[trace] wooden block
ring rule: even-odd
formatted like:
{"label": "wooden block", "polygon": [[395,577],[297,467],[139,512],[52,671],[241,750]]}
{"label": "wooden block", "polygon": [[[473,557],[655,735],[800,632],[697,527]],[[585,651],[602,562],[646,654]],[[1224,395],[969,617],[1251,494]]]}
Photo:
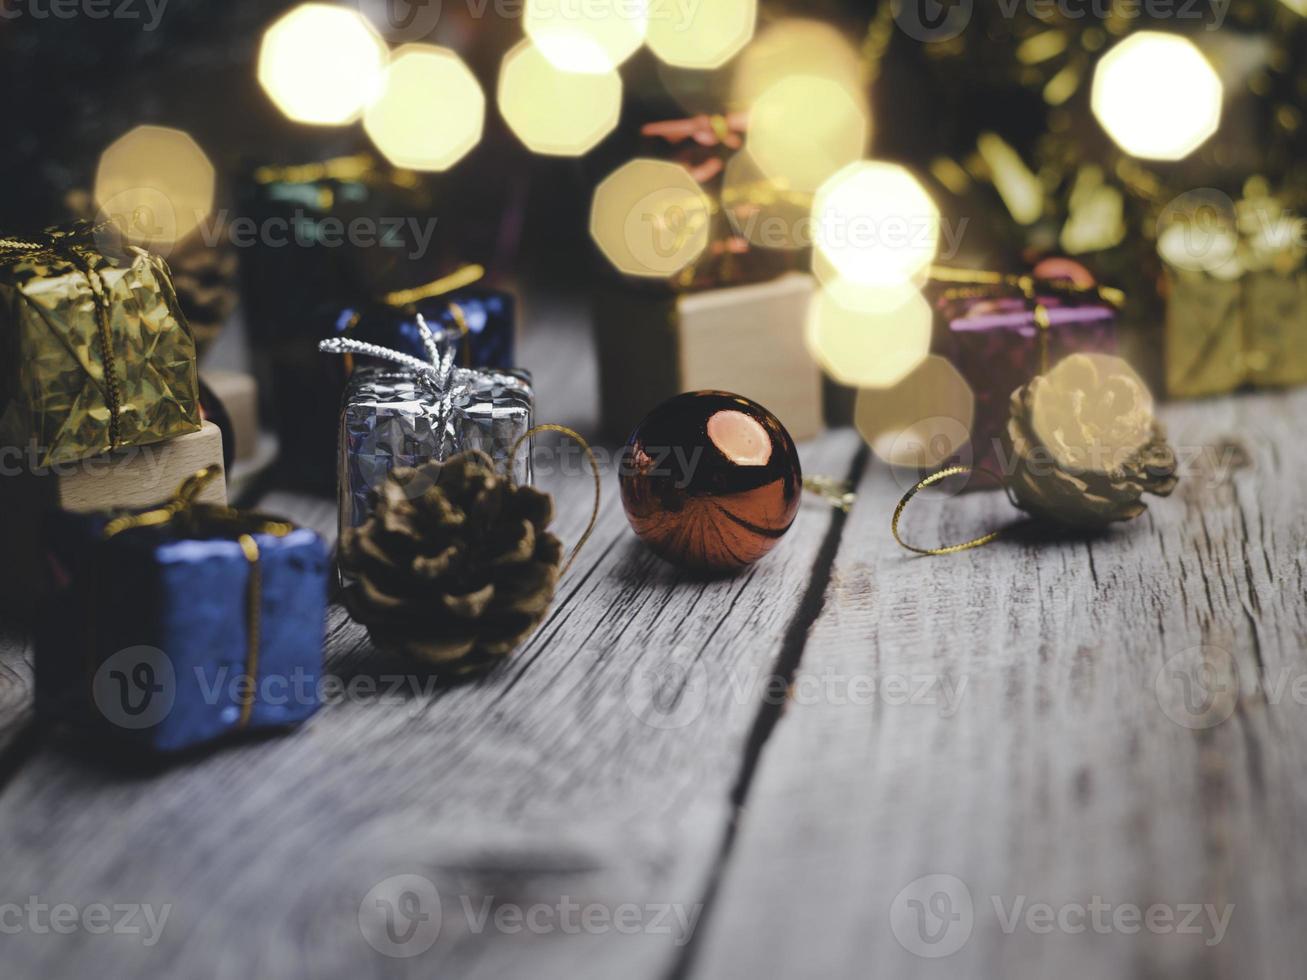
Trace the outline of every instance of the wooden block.
{"label": "wooden block", "polygon": [[[31,614],[31,602],[44,592],[45,571],[42,563],[41,528],[46,513],[59,509],[81,512],[115,508],[145,508],[170,497],[186,477],[211,464],[222,466],[222,439],[218,427],[205,421],[200,430],[157,444],[126,448],[94,458],[35,472],[25,464],[21,448],[10,447],[0,450],[0,539],[4,544],[0,566],[0,605],[14,612]],[[201,501],[218,504],[227,503],[225,479],[211,481],[198,496]]]}
{"label": "wooden block", "polygon": [[804,324],[814,285],[811,276],[792,272],[768,282],[669,296],[632,287],[616,287],[601,291],[596,300],[595,327],[599,358],[603,426],[610,433],[624,439],[639,421],[662,400],[684,391],[721,388],[755,400],[774,413],[797,441],[815,436],[822,428],[821,375],[804,344]]}
{"label": "wooden block", "polygon": [[225,408],[231,423],[235,449],[235,460],[240,461],[250,460],[258,454],[260,433],[258,407],[258,391],[256,379],[252,374],[234,371],[203,370],[200,377]]}

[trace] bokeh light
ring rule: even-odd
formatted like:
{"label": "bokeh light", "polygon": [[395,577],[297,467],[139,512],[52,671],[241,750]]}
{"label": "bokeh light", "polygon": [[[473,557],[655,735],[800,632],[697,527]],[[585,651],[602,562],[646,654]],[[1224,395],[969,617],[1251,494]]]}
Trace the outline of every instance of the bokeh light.
{"label": "bokeh light", "polygon": [[698,258],[707,245],[712,202],[684,168],[669,162],[640,158],[627,163],[605,178],[594,191],[589,231],[598,246],[618,270],[635,276],[662,277],[673,275]]}
{"label": "bokeh light", "polygon": [[525,32],[548,61],[563,71],[601,73],[613,70],[633,54],[645,40],[649,16],[647,0],[585,0],[579,3],[574,0],[527,0],[523,17]]}
{"label": "bokeh light", "polygon": [[376,146],[393,164],[418,170],[439,171],[449,168],[475,146],[482,136],[486,100],[478,82],[463,62],[450,49],[413,43],[398,49],[385,75],[384,91],[365,113],[364,127]]}
{"label": "bokeh light", "polygon": [[1191,41],[1171,34],[1143,30],[1124,39],[1103,56],[1095,72],[1091,99],[1093,112],[1103,127],[1122,150],[1136,157],[1157,160],[1179,160],[1190,154],[1218,129],[1223,95],[1222,83],[1212,66]]}
{"label": "bokeh light", "polygon": [[162,252],[194,231],[214,209],[215,169],[201,147],[184,131],[156,126],[138,126],[115,141],[101,155],[96,174],[94,196],[102,218],[113,221],[128,241]]}
{"label": "bokeh light", "polygon": [[910,172],[898,165],[881,162],[863,161],[846,167],[820,187],[813,202],[813,223],[817,252],[842,277],[858,285],[892,285],[923,279],[936,255],[940,234],[940,213],[927,192]]}
{"label": "bokeh light", "polygon": [[826,372],[839,383],[859,388],[881,388],[894,385],[916,368],[928,354],[931,340],[932,312],[926,300],[915,290],[900,292],[898,307],[870,311],[842,305],[836,296],[820,288],[811,299],[806,326],[806,340],[809,351]]}
{"label": "bokeh light", "polygon": [[774,181],[765,175],[746,146],[733,154],[725,165],[722,186],[722,201],[733,230],[755,247],[793,250],[811,246],[810,214],[812,195],[806,192],[791,190],[781,182]]}
{"label": "bokeh light", "polygon": [[806,75],[796,75],[781,80],[761,94],[750,109],[748,147],[753,160],[766,176],[793,190],[815,191],[826,180],[846,166],[862,157],[868,145],[869,121],[865,112],[840,84],[830,79]]}
{"label": "bokeh light", "polygon": [[506,54],[503,60],[498,85],[498,101],[500,110],[509,126],[528,148],[538,153],[556,155],[579,155],[590,149],[615,127],[621,114],[622,82],[616,71],[597,73],[564,72],[551,64],[529,40],[524,40]]}
{"label": "bokeh light", "polygon": [[650,0],[647,44],[657,57],[667,64],[690,69],[711,69],[720,66],[737,54],[753,36],[757,12],[757,0],[700,0],[689,5],[682,0]]}
{"label": "bokeh light", "polygon": [[1012,217],[1018,224],[1029,225],[1036,221],[1043,213],[1044,197],[1043,186],[1038,176],[1029,169],[1014,148],[994,132],[986,132],[979,135],[976,148],[989,171],[994,185]]}
{"label": "bokeh light", "polygon": [[854,415],[856,429],[878,457],[892,465],[921,470],[933,469],[958,454],[965,455],[974,418],[975,396],[968,383],[944,357],[931,354],[897,384],[887,388],[859,390]]}
{"label": "bokeh light", "polygon": [[299,122],[321,125],[341,125],[356,121],[381,88],[387,53],[383,40],[356,9],[311,2],[295,8],[274,23],[264,34],[258,60],[258,79],[266,93],[288,118]]}
{"label": "bokeh light", "polygon": [[762,94],[784,79],[797,75],[824,78],[837,83],[866,111],[866,95],[862,77],[862,67],[858,51],[840,31],[827,23],[799,18],[786,18],[774,22],[758,34],[734,62],[730,100],[734,107],[751,107]]}
{"label": "bokeh light", "polygon": [[1030,385],[1030,423],[1036,438],[1058,464],[1072,471],[1117,472],[1153,438],[1153,397],[1138,374],[1120,357],[1098,353],[1078,353],[1066,357]]}

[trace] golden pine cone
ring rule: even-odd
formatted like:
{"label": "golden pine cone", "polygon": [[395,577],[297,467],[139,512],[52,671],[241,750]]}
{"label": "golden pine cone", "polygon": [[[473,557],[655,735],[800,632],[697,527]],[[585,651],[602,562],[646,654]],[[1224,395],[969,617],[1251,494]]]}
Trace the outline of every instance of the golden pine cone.
{"label": "golden pine cone", "polygon": [[1011,470],[1006,481],[1019,506],[1038,517],[1066,525],[1095,527],[1136,517],[1147,509],[1141,494],[1169,495],[1177,483],[1175,456],[1159,423],[1153,418],[1152,399],[1142,381],[1120,359],[1103,355],[1074,354],[1013,393],[1004,443]]}
{"label": "golden pine cone", "polygon": [[218,336],[236,307],[239,295],[238,274],[238,258],[226,235],[226,227],[218,226],[221,236],[216,244],[208,245],[200,234],[194,234],[176,245],[167,258],[179,304],[190,325],[200,351],[205,350]]}
{"label": "golden pine cone", "polygon": [[563,550],[558,539],[546,529],[552,518],[552,497],[531,487],[516,485],[499,474],[485,453],[470,451],[416,468],[396,468],[381,488],[373,515],[359,527],[345,531],[340,546],[342,570],[354,579],[344,598],[353,618],[367,625],[373,640],[457,674],[483,669],[507,656],[534,630],[552,604]]}

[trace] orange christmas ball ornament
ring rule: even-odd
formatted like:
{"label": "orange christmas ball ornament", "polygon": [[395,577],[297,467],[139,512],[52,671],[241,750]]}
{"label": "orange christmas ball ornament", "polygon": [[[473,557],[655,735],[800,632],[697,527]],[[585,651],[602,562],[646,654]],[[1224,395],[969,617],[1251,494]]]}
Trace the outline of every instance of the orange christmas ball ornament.
{"label": "orange christmas ball ornament", "polygon": [[748,398],[722,391],[698,391],[675,396],[660,405],[636,427],[623,452],[619,487],[626,515],[637,536],[661,557],[680,566],[702,570],[734,570],[753,563],[770,551],[795,521],[803,486],[799,457],[792,438],[773,414]]}

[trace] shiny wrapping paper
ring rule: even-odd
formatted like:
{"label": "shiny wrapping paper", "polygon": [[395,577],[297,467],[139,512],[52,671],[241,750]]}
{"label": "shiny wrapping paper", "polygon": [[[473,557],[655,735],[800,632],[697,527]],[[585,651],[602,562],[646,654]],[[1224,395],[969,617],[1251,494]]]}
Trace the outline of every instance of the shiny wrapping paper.
{"label": "shiny wrapping paper", "polygon": [[973,390],[975,401],[970,445],[971,465],[1002,473],[1005,469],[999,448],[1009,417],[1012,392],[1041,373],[1044,342],[1047,346],[1047,366],[1052,366],[1070,353],[1117,353],[1117,316],[1114,307],[1097,301],[1065,306],[1055,297],[1042,297],[1050,321],[1043,342],[1030,305],[1023,299],[961,299],[946,303],[944,311],[947,329],[937,345],[938,352],[947,357]]}
{"label": "shiny wrapping paper", "polygon": [[[319,707],[329,554],[317,533],[300,527],[283,536],[253,533],[259,551],[258,650],[252,659],[248,649],[249,601],[252,566],[234,535],[191,539],[168,527],[140,528],[104,541],[101,535],[109,514],[58,515],[47,530],[51,563],[60,585],[38,629],[36,667],[38,712],[54,720],[121,738],[149,750],[168,752],[194,747],[237,731],[287,727],[306,720]],[[252,665],[253,704],[244,726],[241,681]],[[119,653],[143,647],[158,651],[141,657]],[[142,680],[148,681],[159,701],[147,701]]]}
{"label": "shiny wrapping paper", "polygon": [[[346,390],[340,416],[339,479],[340,529],[358,526],[371,514],[373,494],[395,466],[415,466],[469,449],[481,450],[500,465],[533,424],[534,394],[526,372],[496,373],[456,368],[452,374],[448,414],[442,412],[443,392],[426,375],[399,370],[363,369],[353,375]],[[521,485],[531,481],[530,455],[524,448],[515,459],[513,477]]]}
{"label": "shiny wrapping paper", "polygon": [[[119,259],[96,251],[88,233],[71,236],[55,230],[56,244],[52,249],[28,253],[0,251],[0,342],[4,346],[0,369],[0,439],[7,445],[34,445],[33,464],[42,467],[84,459],[118,447],[146,445],[198,430],[200,421],[194,341],[178,306],[165,261],[136,248]],[[96,288],[102,287],[109,339],[108,357],[103,345]]]}
{"label": "shiny wrapping paper", "polygon": [[1221,279],[1204,272],[1167,268],[1167,293],[1165,360],[1166,392],[1173,397],[1195,397],[1226,393],[1246,384],[1275,387],[1307,383],[1307,272],[1300,269],[1290,271],[1262,270],[1247,272],[1235,279]]}

